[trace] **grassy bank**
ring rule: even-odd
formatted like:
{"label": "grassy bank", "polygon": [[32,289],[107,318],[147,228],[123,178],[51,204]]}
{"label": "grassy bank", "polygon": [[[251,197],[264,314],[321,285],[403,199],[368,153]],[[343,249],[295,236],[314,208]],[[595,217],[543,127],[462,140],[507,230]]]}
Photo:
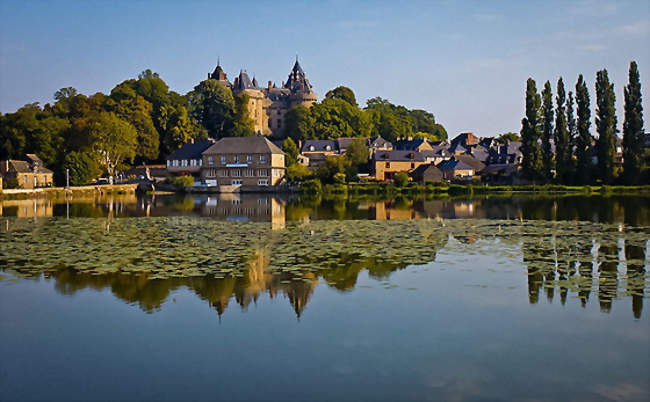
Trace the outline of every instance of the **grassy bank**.
{"label": "grassy bank", "polygon": [[432,183],[424,185],[413,183],[400,187],[390,183],[356,183],[324,185],[316,184],[311,181],[300,186],[302,194],[314,194],[321,193],[326,196],[331,195],[362,195],[379,196],[389,198],[402,195],[482,195],[493,194],[497,195],[520,194],[566,194],[595,195],[646,194],[650,195],[650,185],[640,186],[581,186],[547,185],[497,186],[448,184],[444,183]]}

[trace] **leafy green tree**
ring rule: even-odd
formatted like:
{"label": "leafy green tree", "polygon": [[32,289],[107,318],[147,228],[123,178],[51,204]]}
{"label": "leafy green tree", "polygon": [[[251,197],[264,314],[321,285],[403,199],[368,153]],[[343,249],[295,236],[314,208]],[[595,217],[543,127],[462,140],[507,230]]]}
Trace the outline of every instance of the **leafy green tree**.
{"label": "leafy green tree", "polygon": [[136,95],[134,98],[125,98],[119,101],[115,106],[114,111],[118,117],[130,123],[136,130],[138,137],[138,145],[136,151],[136,157],[142,161],[153,161],[158,157],[160,141],[159,135],[152,119],[153,109],[153,105],[141,96]]}
{"label": "leafy green tree", "polygon": [[301,164],[292,164],[287,167],[285,175],[287,182],[294,183],[301,182],[311,177],[311,171],[305,166]]}
{"label": "leafy green tree", "polygon": [[136,154],[137,142],[137,134],[136,130],[132,125],[116,116],[114,113],[102,112],[97,117],[92,119],[89,125],[89,133],[92,139],[92,151],[95,156],[96,161],[110,176],[114,176],[118,167],[122,163],[126,161],[132,162]]}
{"label": "leafy green tree", "polygon": [[568,153],[569,162],[568,169],[570,173],[568,180],[573,180],[575,176],[576,165],[573,150],[575,149],[577,137],[577,127],[575,117],[575,112],[574,99],[573,92],[569,90],[567,100],[566,114],[567,120],[567,130],[569,141],[569,155]]}
{"label": "leafy green tree", "polygon": [[95,161],[90,157],[88,153],[74,151],[67,154],[65,157],[63,165],[63,170],[68,169],[70,182],[71,185],[82,185],[87,183],[99,174],[99,170]]}
{"label": "leafy green tree", "polygon": [[285,152],[287,167],[298,163],[299,151],[295,142],[288,136],[282,143],[284,154]]}
{"label": "leafy green tree", "polygon": [[372,136],[380,135],[385,139],[392,142],[400,138],[405,138],[412,135],[413,131],[411,118],[408,110],[403,106],[397,106],[382,98],[378,97],[367,100],[366,108],[371,114],[371,121],[373,124],[368,126],[372,131]]}
{"label": "leafy green tree", "polygon": [[530,179],[534,180],[540,177],[542,169],[541,160],[541,151],[538,142],[540,135],[539,131],[540,123],[540,111],[541,99],[536,89],[536,83],[531,77],[527,81],[527,87],[525,97],[525,116],[522,120],[521,138],[522,142],[521,150],[523,159],[522,162],[522,168],[525,175]]}
{"label": "leafy green tree", "polygon": [[403,187],[407,185],[408,181],[408,175],[404,172],[397,172],[394,176],[394,181],[396,186],[399,187]]}
{"label": "leafy green tree", "polygon": [[77,95],[78,94],[76,89],[72,87],[65,87],[67,88],[62,88],[54,93],[54,98],[57,102],[58,101],[71,98]]}
{"label": "leafy green tree", "polygon": [[356,107],[358,106],[354,92],[349,88],[344,86],[340,86],[327,92],[325,96],[326,99],[339,99],[343,100],[347,102],[351,105]]}
{"label": "leafy green tree", "polygon": [[233,123],[229,136],[236,137],[247,137],[255,135],[254,127],[255,121],[249,116],[248,106],[250,99],[249,95],[240,92],[235,98],[235,103]]}
{"label": "leafy green tree", "polygon": [[576,111],[577,119],[576,124],[577,136],[575,141],[576,147],[576,181],[580,184],[589,184],[591,168],[591,158],[589,152],[592,142],[592,137],[590,132],[591,118],[590,99],[587,86],[581,73],[576,84]]}
{"label": "leafy green tree", "polygon": [[211,79],[203,81],[196,86],[188,95],[189,112],[191,117],[207,130],[208,136],[214,138],[221,138],[227,136],[232,128],[235,104],[233,96],[230,89],[222,85],[216,80]]}
{"label": "leafy green tree", "polygon": [[556,166],[557,178],[563,183],[567,182],[572,172],[571,159],[571,144],[567,125],[566,108],[566,94],[562,78],[560,77],[557,84],[554,137],[556,148]]}
{"label": "leafy green tree", "polygon": [[339,173],[345,174],[347,169],[350,165],[349,161],[345,158],[336,156],[329,156],[325,158],[325,163],[317,169],[316,176],[324,183],[333,183],[333,179],[336,174]]}
{"label": "leafy green tree", "polygon": [[508,141],[513,142],[521,141],[520,140],[519,134],[512,132],[501,133],[497,138],[497,142],[504,144],[508,142]]}
{"label": "leafy green tree", "polygon": [[285,121],[284,136],[292,139],[296,143],[309,139],[315,138],[313,129],[314,125],[314,120],[309,109],[301,105],[291,107],[285,116]]}
{"label": "leafy green tree", "polygon": [[427,138],[438,140],[438,141],[447,139],[447,133],[444,127],[440,124],[436,123],[435,118],[433,114],[424,110],[416,109],[409,111],[412,127],[412,131],[416,133],[427,133],[431,136]]}
{"label": "leafy green tree", "polygon": [[631,61],[629,71],[629,81],[624,90],[624,96],[625,102],[624,111],[625,115],[623,127],[623,146],[624,174],[626,182],[631,184],[636,182],[640,176],[643,159],[644,146],[643,111],[640,77],[636,61]]}
{"label": "leafy green tree", "polygon": [[161,107],[158,124],[162,131],[160,133],[161,141],[160,145],[162,154],[167,155],[180,147],[191,139],[207,139],[207,131],[194,120],[190,118],[187,108],[183,105],[167,104]]}
{"label": "leafy green tree", "polygon": [[546,180],[550,180],[553,176],[553,153],[551,141],[553,137],[553,120],[554,114],[552,100],[552,89],[549,81],[546,81],[541,94],[542,100],[542,110],[543,124],[541,140],[542,144],[542,175]]}
{"label": "leafy green tree", "polygon": [[138,79],[135,83],[135,89],[137,93],[153,104],[157,108],[168,102],[169,86],[160,78],[159,74],[147,69],[138,75]]}
{"label": "leafy green tree", "polygon": [[314,132],[322,139],[336,139],[342,137],[356,137],[363,136],[362,125],[361,110],[345,101],[340,99],[325,99],[323,102],[314,104],[310,110],[314,120]]}
{"label": "leafy green tree", "polygon": [[598,170],[599,178],[606,184],[610,184],[614,178],[615,148],[615,142],[617,130],[616,126],[617,122],[617,118],[615,112],[615,96],[613,83],[610,83],[606,69],[597,72],[596,83],[596,101],[597,105],[596,116],[596,126],[598,134],[597,144],[596,144],[598,159]]}
{"label": "leafy green tree", "polygon": [[369,150],[364,141],[364,140],[359,139],[351,142],[348,146],[346,150],[346,157],[350,162],[352,164],[357,166],[363,164],[367,163],[369,158]]}

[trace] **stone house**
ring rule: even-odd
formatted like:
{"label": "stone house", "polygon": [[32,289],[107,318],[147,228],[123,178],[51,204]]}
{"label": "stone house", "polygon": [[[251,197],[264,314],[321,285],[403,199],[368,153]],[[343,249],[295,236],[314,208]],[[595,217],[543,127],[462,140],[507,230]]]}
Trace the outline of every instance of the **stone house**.
{"label": "stone house", "polygon": [[285,155],[283,151],[264,136],[257,135],[252,137],[231,137],[223,138],[212,145],[202,153],[202,161],[200,173],[201,180],[211,186],[272,186],[280,182],[285,172]]}
{"label": "stone house", "polygon": [[479,161],[471,155],[455,155],[451,160],[444,161],[436,166],[442,171],[444,179],[449,180],[460,178],[470,178],[480,173],[485,168],[485,164]]}
{"label": "stone house", "polygon": [[26,154],[25,160],[10,160],[0,161],[0,174],[3,178],[4,186],[15,185],[19,188],[30,189],[53,186],[53,172],[45,167],[43,162],[36,154]]}
{"label": "stone house", "polygon": [[433,164],[424,164],[419,166],[414,170],[410,174],[412,180],[421,184],[428,182],[442,182],[444,178],[443,176],[443,172],[439,169]]}
{"label": "stone house", "polygon": [[340,151],[338,146],[338,142],[334,140],[306,140],[302,145],[300,149],[300,154],[306,156],[308,159],[308,167],[311,169],[316,169],[323,165],[324,165],[326,157],[340,155]]}
{"label": "stone house", "polygon": [[415,151],[379,151],[375,153],[371,162],[371,167],[375,180],[392,180],[396,172],[403,172],[408,173],[414,170],[421,165],[426,164],[426,159],[422,153]]}
{"label": "stone house", "polygon": [[434,149],[427,139],[423,138],[418,138],[414,139],[408,138],[410,139],[403,139],[396,141],[393,145],[393,150],[415,151],[419,152],[426,151],[430,151]]}

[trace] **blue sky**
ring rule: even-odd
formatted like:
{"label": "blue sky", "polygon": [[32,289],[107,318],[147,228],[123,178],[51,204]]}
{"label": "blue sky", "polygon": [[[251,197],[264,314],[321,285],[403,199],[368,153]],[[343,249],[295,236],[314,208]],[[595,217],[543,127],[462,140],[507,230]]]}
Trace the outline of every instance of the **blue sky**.
{"label": "blue sky", "polygon": [[334,0],[289,2],[275,1],[74,1],[0,0],[0,111],[6,114],[29,102],[51,102],[54,91],[70,85],[89,95],[99,91],[109,93],[112,87],[148,68],[159,73],[173,90],[185,94],[214,69],[218,55],[231,80],[243,67],[261,83],[286,80],[296,54],[320,98],[337,84],[352,87],[361,103],[377,95],[408,107],[430,110],[452,136],[464,130],[487,136],[520,129],[526,78],[534,77],[540,88],[548,78],[554,86],[560,75],[572,89],[579,73],[584,73],[592,93],[597,69],[606,68],[615,84],[620,127],[622,123],[623,88],[631,59],[640,63],[646,119],[650,119],[650,0],[624,1],[586,0],[573,2],[559,1],[356,1]]}

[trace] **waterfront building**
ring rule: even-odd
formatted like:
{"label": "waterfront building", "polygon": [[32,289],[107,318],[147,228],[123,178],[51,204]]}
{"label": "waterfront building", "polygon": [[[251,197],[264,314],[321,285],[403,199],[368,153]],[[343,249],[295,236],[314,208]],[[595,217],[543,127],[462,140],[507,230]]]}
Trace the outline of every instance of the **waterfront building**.
{"label": "waterfront building", "polygon": [[16,186],[17,188],[32,189],[42,187],[53,187],[53,172],[45,167],[43,162],[36,154],[26,154],[24,160],[8,160],[0,161],[0,174],[3,178],[5,186]]}
{"label": "waterfront building", "polygon": [[202,158],[202,153],[215,143],[213,140],[203,140],[195,141],[194,139],[190,139],[190,141],[170,154],[166,159],[167,171],[173,175],[191,175],[196,178],[200,177],[201,168],[203,163]]}
{"label": "waterfront building", "polygon": [[200,173],[201,180],[210,186],[272,186],[278,184],[284,176],[285,168],[285,155],[283,151],[264,136],[257,135],[252,137],[231,137],[223,138],[215,143],[203,152]]}

